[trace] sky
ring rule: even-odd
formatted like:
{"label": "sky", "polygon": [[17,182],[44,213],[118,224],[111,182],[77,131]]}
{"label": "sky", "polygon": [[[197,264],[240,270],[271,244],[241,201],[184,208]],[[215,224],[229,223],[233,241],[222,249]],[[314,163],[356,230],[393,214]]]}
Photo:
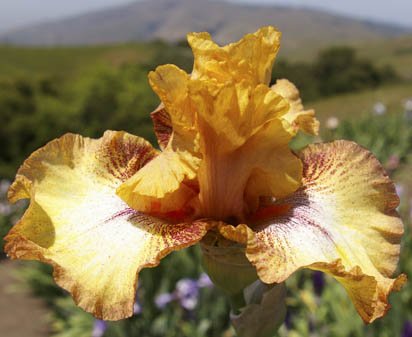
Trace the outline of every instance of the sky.
{"label": "sky", "polygon": [[[67,16],[83,13],[94,10],[131,2],[131,0],[72,0],[68,1],[62,0],[0,0],[0,32],[2,32],[18,27],[48,20],[55,20]],[[277,5],[287,5],[313,7],[336,12],[346,15],[376,20],[391,23],[397,23],[412,27],[412,0],[393,0],[389,1],[377,0],[230,0],[233,2],[251,3],[255,4],[259,3]]]}

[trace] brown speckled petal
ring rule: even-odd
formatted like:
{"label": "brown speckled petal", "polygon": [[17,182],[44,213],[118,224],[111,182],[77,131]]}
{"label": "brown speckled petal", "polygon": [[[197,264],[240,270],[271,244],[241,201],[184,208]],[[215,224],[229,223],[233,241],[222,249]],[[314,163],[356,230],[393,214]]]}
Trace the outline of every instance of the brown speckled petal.
{"label": "brown speckled petal", "polygon": [[70,292],[78,305],[99,318],[107,320],[118,320],[132,315],[138,273],[142,268],[156,266],[161,258],[171,252],[194,244],[204,236],[209,225],[201,222],[172,224],[154,217],[146,216],[130,208],[116,194],[116,188],[154,158],[157,153],[146,140],[121,132],[106,132],[102,138],[96,140],[69,134],[51,142],[31,155],[21,167],[9,192],[9,199],[13,202],[23,198],[30,198],[30,206],[22,218],[7,235],[5,249],[10,258],[41,260],[54,266],[54,278],[59,285]]}
{"label": "brown speckled petal", "polygon": [[330,274],[344,285],[364,322],[370,322],[384,315],[389,308],[388,297],[392,290],[398,290],[406,280],[405,274],[392,279],[399,257],[401,237],[403,233],[403,225],[395,210],[399,202],[394,186],[375,157],[368,151],[354,143],[346,141],[338,141],[328,144],[316,144],[304,150],[301,157],[304,166],[303,187],[289,197],[277,202],[291,206],[285,214],[260,222],[247,225],[254,230],[246,230],[244,225],[234,228],[220,229],[221,233],[230,239],[247,243],[246,253],[250,261],[256,266],[259,277],[266,283],[282,282],[298,269],[304,267],[323,271]]}

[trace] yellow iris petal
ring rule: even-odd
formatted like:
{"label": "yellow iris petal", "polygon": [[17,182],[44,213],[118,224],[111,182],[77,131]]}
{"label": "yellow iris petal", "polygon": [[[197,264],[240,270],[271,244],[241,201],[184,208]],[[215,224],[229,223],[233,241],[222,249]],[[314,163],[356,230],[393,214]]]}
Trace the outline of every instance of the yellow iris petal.
{"label": "yellow iris petal", "polygon": [[222,83],[228,80],[236,80],[234,81],[246,80],[253,86],[262,83],[268,85],[271,78],[273,64],[279,48],[281,33],[273,27],[268,26],[260,29],[255,33],[246,35],[238,42],[221,47],[212,41],[211,36],[207,33],[194,33],[188,34],[188,41],[193,51],[194,57],[194,68],[192,74],[193,78],[210,79],[215,79]]}
{"label": "yellow iris petal", "polygon": [[271,87],[272,90],[280,95],[288,101],[290,107],[288,113],[283,117],[290,125],[289,131],[294,135],[296,134],[299,129],[309,134],[317,135],[319,131],[319,121],[315,118],[315,114],[314,110],[304,110],[302,102],[300,97],[299,92],[295,85],[289,81],[285,79],[280,79],[282,80],[277,80],[276,84]]}
{"label": "yellow iris petal", "polygon": [[[301,160],[290,151],[288,144],[292,137],[286,130],[288,129],[288,124],[282,121],[277,120],[268,124],[264,129],[249,140],[244,149],[245,153],[249,153],[249,160],[254,163],[253,169],[248,181],[245,192],[252,212],[257,209],[259,197],[264,196],[269,197],[282,198],[292,193],[301,185],[302,173],[302,165]],[[254,153],[254,148],[259,148],[259,153]]]}
{"label": "yellow iris petal", "polygon": [[190,76],[184,71],[173,65],[166,65],[162,66],[158,66],[156,70],[149,73],[149,82],[153,89],[158,95],[164,105],[166,110],[170,116],[173,127],[173,132],[181,134],[185,134],[191,131],[187,128],[192,128],[195,122],[195,112],[192,107],[191,104],[188,87],[190,82]]}
{"label": "yellow iris petal", "polygon": [[[164,212],[172,211],[189,204],[194,207],[197,216],[213,217],[222,220],[232,217],[244,220],[246,214],[256,210],[260,196],[282,197],[299,188],[301,177],[301,161],[287,148],[292,136],[288,130],[292,127],[285,116],[290,113],[291,106],[285,99],[265,84],[278,48],[279,33],[272,27],[265,27],[254,34],[250,34],[237,43],[219,48],[206,33],[188,35],[195,55],[195,68],[191,75],[172,65],[161,66],[149,74],[149,82],[162,101],[163,106],[153,114],[159,141],[164,151],[161,155],[119,188],[118,193],[131,207],[147,212],[154,208]],[[214,64],[219,60],[219,76],[213,76],[206,71],[202,73],[201,65]],[[194,189],[187,189],[188,182]]]}
{"label": "yellow iris petal", "polygon": [[206,234],[209,225],[201,222],[173,224],[137,212],[129,208],[116,194],[116,188],[155,157],[157,152],[143,139],[120,132],[106,132],[103,138],[94,140],[70,134],[51,142],[31,155],[20,169],[9,193],[10,200],[14,202],[22,198],[30,198],[30,206],[18,224],[14,226],[6,238],[6,251],[11,258],[42,260],[53,265],[56,282],[71,293],[78,305],[102,319],[109,320],[121,319],[132,315],[138,273],[142,268],[156,266],[162,257],[170,252],[196,243]]}
{"label": "yellow iris petal", "polygon": [[[203,81],[193,80],[190,83],[190,98],[192,102],[192,109],[196,112],[197,120],[196,128],[201,135],[202,142],[210,142],[211,138],[219,138],[219,149],[223,152],[233,151],[247,142],[247,140],[264,128],[267,123],[275,119],[279,119],[288,112],[289,107],[286,101],[279,95],[274,92],[264,85],[259,85],[251,88],[245,80],[239,83],[228,82],[220,86],[205,85]],[[208,129],[213,133],[211,135]]]}
{"label": "yellow iris petal", "polygon": [[298,269],[304,267],[321,270],[330,274],[343,284],[365,322],[370,322],[384,315],[389,308],[388,296],[391,291],[399,288],[406,281],[403,275],[395,279],[390,278],[394,272],[399,258],[400,240],[403,233],[403,225],[395,210],[399,202],[393,184],[387,176],[377,160],[372,154],[354,143],[343,141],[338,141],[333,143],[313,145],[303,151],[302,158],[304,166],[303,187],[294,194],[277,202],[289,205],[290,209],[284,214],[262,222],[256,222],[253,227],[253,231],[242,228],[221,230],[226,237],[247,243],[247,257],[256,266],[259,277],[266,283],[282,282]]}
{"label": "yellow iris petal", "polygon": [[[229,217],[242,218],[244,213],[255,209],[260,195],[272,195],[279,197],[292,192],[300,185],[301,173],[300,160],[293,155],[287,146],[292,136],[284,130],[289,125],[281,119],[289,110],[289,106],[283,98],[265,85],[250,86],[247,81],[219,83],[190,78],[179,69],[173,66],[166,65],[157,68],[156,72],[149,75],[152,86],[162,100],[169,115],[173,130],[173,134],[164,155],[170,148],[169,157],[183,149],[192,155],[191,163],[197,160],[186,179],[197,178],[199,188],[198,211],[198,215],[225,219]],[[172,178],[181,177],[176,184],[168,183],[163,179],[159,179],[160,173],[164,171],[163,176],[169,176],[167,167],[175,167],[172,160],[159,166],[163,170],[153,170],[151,164],[155,165],[155,160],[132,179],[121,187],[124,192],[118,194],[133,207],[144,204],[139,198],[152,188],[171,186],[167,193],[173,199],[173,191],[184,193],[187,197],[181,199],[187,201],[190,195],[184,191],[184,175],[173,172]],[[139,190],[135,188],[137,178],[142,186],[147,186]],[[153,194],[157,198],[164,198],[163,193]],[[179,164],[176,168],[183,166]]]}
{"label": "yellow iris petal", "polygon": [[228,83],[215,91],[208,90],[201,81],[193,80],[191,84],[191,98],[197,111],[197,126],[200,136],[199,147],[202,158],[198,174],[200,211],[201,215],[224,220],[231,217],[243,219],[245,214],[256,208],[259,197],[263,195],[283,196],[294,191],[300,185],[301,173],[301,167],[300,160],[293,155],[289,149],[288,144],[291,139],[291,135],[285,131],[283,123],[280,118],[287,112],[289,107],[285,101],[266,86],[261,85],[251,88],[244,82],[237,84]]}
{"label": "yellow iris petal", "polygon": [[129,206],[136,210],[149,213],[165,213],[180,210],[186,205],[188,201],[196,195],[196,191],[193,188],[189,187],[190,183],[196,176],[199,164],[199,160],[186,151],[182,152],[174,151],[167,149],[154,159],[118,188],[117,193]]}
{"label": "yellow iris petal", "polygon": [[[157,128],[160,143],[164,151],[148,165],[119,187],[117,194],[133,208],[140,211],[152,213],[164,213],[179,210],[185,206],[189,200],[195,196],[195,190],[189,186],[196,177],[197,171],[201,160],[196,155],[196,144],[194,140],[196,136],[196,131],[194,127],[195,113],[191,107],[191,103],[188,95],[189,77],[183,70],[171,65],[158,67],[156,71],[149,74],[149,82],[162,100],[164,107],[154,114],[154,121]],[[169,143],[171,135],[170,130],[173,130],[173,139]]]}

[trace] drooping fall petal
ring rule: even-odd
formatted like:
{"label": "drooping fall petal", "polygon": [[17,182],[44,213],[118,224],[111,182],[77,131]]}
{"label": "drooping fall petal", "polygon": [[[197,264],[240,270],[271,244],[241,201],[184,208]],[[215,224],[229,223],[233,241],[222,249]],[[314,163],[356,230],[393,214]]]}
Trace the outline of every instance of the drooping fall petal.
{"label": "drooping fall petal", "polygon": [[282,117],[290,124],[289,130],[294,136],[299,129],[309,134],[317,135],[319,130],[319,121],[315,118],[315,114],[314,110],[304,110],[303,104],[301,99],[299,95],[299,92],[295,85],[289,81],[285,79],[280,79],[282,80],[277,80],[276,84],[271,87],[272,90],[280,95],[289,102],[290,107],[288,113]]}
{"label": "drooping fall petal", "polygon": [[323,271],[330,274],[344,285],[364,322],[370,322],[384,315],[389,308],[388,296],[391,291],[399,289],[406,279],[404,275],[391,279],[398,262],[403,225],[396,212],[398,201],[394,186],[375,157],[371,153],[352,142],[344,141],[338,141],[328,144],[317,144],[309,147],[301,153],[304,166],[303,187],[291,196],[278,202],[277,206],[288,205],[281,214],[274,214],[271,220],[256,223],[252,229],[245,226],[220,228],[220,232],[227,238],[248,244],[246,254],[251,262],[256,266],[259,277],[266,283],[282,282],[298,269],[304,267]]}
{"label": "drooping fall petal", "polygon": [[53,265],[55,282],[70,292],[78,305],[101,319],[114,320],[125,318],[132,315],[136,289],[137,273],[143,268],[157,265],[160,259],[172,251],[192,245],[201,239],[207,231],[208,224],[200,222],[175,224],[142,214],[128,207],[116,194],[117,187],[154,159],[157,153],[144,139],[121,132],[106,132],[102,138],[95,140],[70,134],[51,142],[31,155],[21,167],[14,182],[9,191],[9,198],[12,203],[24,198],[30,198],[30,206],[20,221],[14,226],[5,239],[7,243],[5,250],[11,258],[40,260]]}

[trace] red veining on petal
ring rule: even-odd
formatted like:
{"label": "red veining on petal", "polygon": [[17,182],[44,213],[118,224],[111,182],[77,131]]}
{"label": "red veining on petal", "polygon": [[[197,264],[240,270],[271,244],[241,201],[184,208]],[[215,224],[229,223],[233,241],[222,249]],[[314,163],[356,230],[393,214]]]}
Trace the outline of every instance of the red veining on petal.
{"label": "red veining on petal", "polygon": [[131,177],[151,160],[155,157],[155,151],[148,143],[136,137],[123,134],[123,138],[115,137],[104,143],[99,151],[99,155],[105,163],[105,168],[109,174],[123,182]]}
{"label": "red veining on petal", "polygon": [[[205,226],[199,223],[191,223],[190,225],[188,224],[183,224],[171,225],[171,228],[168,229],[168,234],[170,235],[171,239],[175,241],[176,242],[185,242],[190,241],[194,238],[196,237],[203,236],[205,232]],[[184,230],[182,230],[182,226],[184,226]]]}
{"label": "red veining on petal", "polygon": [[111,217],[104,221],[106,223],[115,220],[115,219],[124,217],[129,216],[131,217],[137,214],[138,213],[137,211],[132,209],[133,208],[125,208],[125,209],[118,212],[114,214]]}
{"label": "red veining on petal", "polygon": [[172,124],[170,116],[167,112],[162,103],[156,110],[151,113],[151,117],[153,122],[155,132],[159,145],[162,149],[166,147],[173,131]]}

